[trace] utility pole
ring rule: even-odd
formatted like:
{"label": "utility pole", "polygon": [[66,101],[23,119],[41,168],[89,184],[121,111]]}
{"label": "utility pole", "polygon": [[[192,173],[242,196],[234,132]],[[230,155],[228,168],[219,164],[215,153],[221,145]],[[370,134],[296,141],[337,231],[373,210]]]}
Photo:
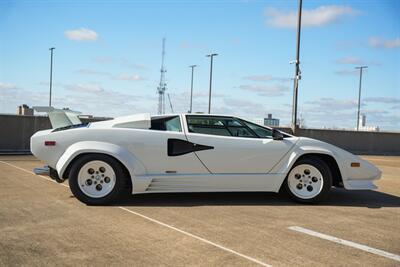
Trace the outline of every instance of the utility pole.
{"label": "utility pole", "polygon": [[213,58],[214,56],[218,56],[218,54],[214,53],[206,55],[206,57],[210,57],[210,74],[209,91],[209,99],[208,114],[212,113],[211,112],[211,102],[212,86],[212,80],[213,64]]}
{"label": "utility pole", "polygon": [[297,113],[298,91],[298,83],[301,78],[301,72],[299,67],[300,65],[300,42],[301,26],[302,4],[302,0],[299,0],[298,14],[297,35],[296,54],[295,67],[294,88],[293,94],[292,113],[292,130],[294,135],[296,132],[298,127],[297,122]]}
{"label": "utility pole", "polygon": [[359,67],[355,67],[355,69],[359,69],[360,70],[359,81],[359,89],[358,104],[357,121],[357,131],[359,131],[359,123],[360,113],[361,99],[361,95],[362,81],[362,77],[363,69],[368,68],[368,66],[357,66]]}
{"label": "utility pole", "polygon": [[51,107],[52,103],[52,80],[53,64],[53,51],[55,48],[56,47],[52,47],[48,49],[51,51],[50,69],[50,81],[49,86],[50,88],[49,92],[50,90],[49,97],[49,107]]}
{"label": "utility pole", "polygon": [[193,82],[194,68],[198,65],[192,65],[188,67],[192,68],[191,69],[191,86],[190,101],[190,106],[189,113],[192,113],[192,108],[193,92]]}
{"label": "utility pole", "polygon": [[169,93],[167,94],[170,106],[171,112],[172,113],[174,113],[174,111],[170,97],[170,94]]}

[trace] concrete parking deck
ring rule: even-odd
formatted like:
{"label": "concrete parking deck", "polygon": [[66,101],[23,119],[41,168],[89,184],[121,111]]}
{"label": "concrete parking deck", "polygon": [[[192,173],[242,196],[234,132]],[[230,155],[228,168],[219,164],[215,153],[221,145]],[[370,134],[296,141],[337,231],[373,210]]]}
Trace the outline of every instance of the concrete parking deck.
{"label": "concrete parking deck", "polygon": [[[182,266],[186,265],[207,266],[270,266],[319,266],[323,265],[370,266],[400,266],[400,157],[363,157],[380,167],[384,175],[378,183],[378,191],[357,191],[333,190],[329,200],[319,205],[303,205],[294,203],[282,195],[270,193],[154,194],[133,196],[116,206],[100,207],[89,207],[75,200],[66,184],[59,184],[31,173],[32,168],[41,165],[33,156],[0,156],[0,266],[16,266],[20,265],[39,266],[51,265],[64,266],[90,265],[105,266]],[[295,229],[307,229],[302,232]]]}

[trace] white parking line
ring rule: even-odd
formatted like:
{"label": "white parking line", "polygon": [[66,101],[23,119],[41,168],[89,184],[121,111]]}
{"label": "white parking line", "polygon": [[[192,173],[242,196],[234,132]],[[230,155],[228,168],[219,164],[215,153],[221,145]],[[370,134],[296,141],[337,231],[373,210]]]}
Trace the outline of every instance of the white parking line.
{"label": "white parking line", "polygon": [[328,235],[313,231],[302,227],[296,226],[290,226],[292,227],[288,227],[288,229],[306,234],[326,240],[334,242],[339,244],[348,246],[362,250],[371,253],[391,259],[396,261],[400,261],[400,255],[398,255],[381,250],[369,247],[365,245],[360,244],[350,241],[338,238]]}
{"label": "white parking line", "polygon": [[[25,172],[33,175],[38,176],[43,179],[47,180],[51,182],[57,183],[56,181],[48,177],[41,175],[37,175],[31,171],[27,170],[17,166],[4,161],[0,161],[0,163],[2,163],[10,166]],[[62,184],[59,184],[65,187],[69,187],[68,185],[60,183]]]}
{"label": "white parking line", "polygon": [[[262,266],[273,267],[268,264],[261,261],[228,248],[218,244],[196,235],[190,233],[170,225],[149,217],[137,212],[128,209],[124,207],[118,207],[118,208],[147,220],[160,225],[176,231],[180,233],[188,236],[208,244],[230,253],[238,256],[253,262]],[[30,171],[4,161],[0,161],[2,163],[20,170],[33,175],[38,176],[46,180],[57,183],[53,180],[45,176],[37,175]],[[70,187],[68,185],[62,183],[60,184],[66,187]]]}
{"label": "white parking line", "polygon": [[265,266],[271,266],[254,258],[250,257],[218,244],[198,236],[185,231],[157,220],[151,218],[136,212],[123,207],[119,207],[119,208],[136,215],[141,217],[145,219],[163,226],[181,233],[201,241],[231,253],[244,258],[260,265]]}

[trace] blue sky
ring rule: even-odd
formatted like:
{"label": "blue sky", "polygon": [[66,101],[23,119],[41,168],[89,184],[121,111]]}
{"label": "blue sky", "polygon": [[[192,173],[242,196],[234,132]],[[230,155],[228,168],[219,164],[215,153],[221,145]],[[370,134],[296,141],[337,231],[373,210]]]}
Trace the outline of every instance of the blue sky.
{"label": "blue sky", "polygon": [[[194,86],[194,111],[206,111],[208,103],[209,59],[204,56],[211,52],[219,53],[214,62],[213,97],[212,111],[218,113],[231,113],[249,118],[259,118],[271,113],[285,124],[290,122],[294,66],[288,63],[295,58],[296,22],[297,1],[8,1],[0,2],[0,113],[14,113],[17,105],[25,103],[31,106],[48,104],[49,47],[56,47],[54,56],[53,103],[55,107],[65,107],[100,116],[115,116],[141,112],[157,113],[157,89],[161,56],[161,39],[166,36],[167,92],[171,97],[175,112],[185,112],[189,109],[190,65],[196,64]],[[299,90],[299,112],[307,127],[355,127],[358,90],[358,74],[353,67],[359,65],[369,65],[363,76],[362,110],[367,116],[367,125],[376,125],[385,130],[400,130],[400,1],[329,1],[303,0],[303,22],[300,57],[302,74]]]}

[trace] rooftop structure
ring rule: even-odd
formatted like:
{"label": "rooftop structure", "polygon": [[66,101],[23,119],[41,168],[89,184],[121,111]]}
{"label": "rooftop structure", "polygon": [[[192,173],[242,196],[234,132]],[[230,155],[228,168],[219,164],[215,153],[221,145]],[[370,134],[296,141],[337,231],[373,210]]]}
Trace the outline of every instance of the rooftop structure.
{"label": "rooftop structure", "polygon": [[27,105],[25,104],[23,104],[17,107],[17,115],[22,115],[33,116],[34,114],[34,110]]}

